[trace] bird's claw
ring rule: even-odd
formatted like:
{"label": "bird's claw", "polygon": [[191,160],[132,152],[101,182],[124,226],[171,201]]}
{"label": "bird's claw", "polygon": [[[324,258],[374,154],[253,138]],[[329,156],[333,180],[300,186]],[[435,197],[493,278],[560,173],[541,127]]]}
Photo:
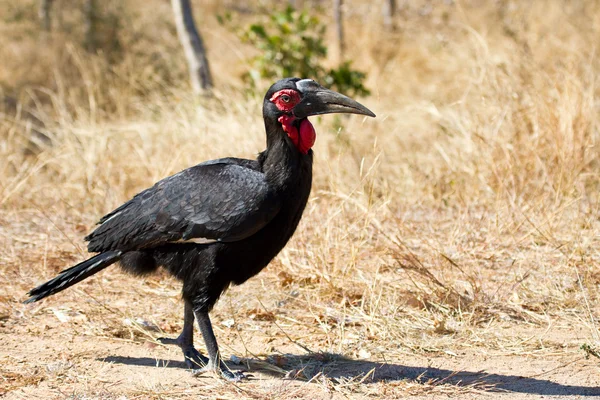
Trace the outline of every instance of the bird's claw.
{"label": "bird's claw", "polygon": [[161,337],[161,338],[156,339],[159,343],[167,345],[176,345],[181,348],[184,356],[184,360],[187,367],[192,370],[197,370],[202,368],[209,364],[209,359],[203,355],[188,342],[180,338],[182,337],[174,338]]}
{"label": "bird's claw", "polygon": [[233,382],[239,382],[243,380],[246,380],[250,377],[240,371],[239,371],[222,370],[221,373],[222,377],[228,381]]}
{"label": "bird's claw", "polygon": [[199,369],[193,369],[190,371],[194,377],[208,372],[212,373],[219,372],[221,376],[226,380],[230,382],[239,382],[248,379],[247,375],[240,371],[233,371],[226,369],[222,368],[218,369],[215,368],[209,364]]}

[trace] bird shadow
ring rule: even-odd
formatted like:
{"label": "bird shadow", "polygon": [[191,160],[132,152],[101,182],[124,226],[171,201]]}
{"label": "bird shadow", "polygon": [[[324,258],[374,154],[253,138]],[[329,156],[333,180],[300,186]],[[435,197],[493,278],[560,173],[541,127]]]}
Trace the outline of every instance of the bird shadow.
{"label": "bird shadow", "polygon": [[[362,384],[370,384],[380,382],[405,380],[427,385],[454,385],[458,387],[469,387],[490,392],[511,392],[544,395],[587,396],[600,396],[600,387],[565,385],[548,380],[507,374],[496,374],[483,371],[458,371],[429,367],[418,367],[351,359],[342,355],[331,353],[314,353],[306,355],[275,354],[262,359],[249,358],[239,360],[238,366],[228,363],[233,370],[242,368],[250,372],[258,372],[273,376],[308,380],[320,376],[339,382],[356,382]],[[146,357],[129,357],[111,356],[98,360],[105,362],[149,367],[186,368],[185,363],[171,360],[163,360]]]}

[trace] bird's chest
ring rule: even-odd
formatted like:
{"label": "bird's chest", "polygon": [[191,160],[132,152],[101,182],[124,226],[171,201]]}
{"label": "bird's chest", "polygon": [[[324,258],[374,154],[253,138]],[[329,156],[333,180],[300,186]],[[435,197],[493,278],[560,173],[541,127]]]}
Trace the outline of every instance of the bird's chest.
{"label": "bird's chest", "polygon": [[276,216],[262,229],[254,235],[240,243],[236,251],[229,254],[237,259],[237,269],[232,280],[235,284],[241,284],[262,270],[285,246],[296,230],[305,208],[310,194],[312,179],[312,171],[309,165],[300,171],[301,173],[285,193],[280,210]]}
{"label": "bird's chest", "polygon": [[275,254],[269,254],[270,258],[274,257],[286,244],[295,231],[303,214],[305,208],[310,194],[312,182],[312,171],[311,164],[308,163],[304,164],[300,164],[295,177],[291,179],[284,191],[281,200],[281,206],[280,210],[276,216],[263,231],[260,240],[269,240],[272,244],[272,248],[270,253],[275,252]]}

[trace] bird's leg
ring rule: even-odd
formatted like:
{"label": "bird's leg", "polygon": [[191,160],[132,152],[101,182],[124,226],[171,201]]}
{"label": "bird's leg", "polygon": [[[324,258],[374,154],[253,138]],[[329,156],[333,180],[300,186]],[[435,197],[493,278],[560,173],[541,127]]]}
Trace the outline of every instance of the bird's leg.
{"label": "bird's leg", "polygon": [[201,332],[203,336],[208,354],[209,360],[208,364],[201,369],[194,372],[201,373],[208,371],[219,371],[225,379],[236,382],[246,378],[244,374],[238,371],[234,372],[229,370],[220,357],[218,346],[212,327],[208,312],[202,311],[195,311],[195,315]]}
{"label": "bird's leg", "polygon": [[170,344],[179,346],[181,348],[184,355],[184,360],[188,368],[195,370],[205,367],[209,363],[209,359],[201,354],[198,350],[193,347],[193,341],[194,313],[191,304],[186,301],[184,308],[184,325],[181,334],[176,339],[168,338],[159,338],[158,341],[163,344]]}

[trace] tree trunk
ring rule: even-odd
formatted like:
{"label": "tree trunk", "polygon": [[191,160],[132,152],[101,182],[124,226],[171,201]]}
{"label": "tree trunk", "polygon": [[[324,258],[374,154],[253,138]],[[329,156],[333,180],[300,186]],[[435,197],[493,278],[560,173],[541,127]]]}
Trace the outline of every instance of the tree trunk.
{"label": "tree trunk", "polygon": [[384,27],[389,30],[394,30],[394,17],[396,10],[396,0],[384,0],[383,9],[382,11],[383,15],[383,19]]}
{"label": "tree trunk", "polygon": [[342,62],[344,58],[345,46],[344,34],[343,23],[343,13],[342,8],[343,4],[343,0],[333,0],[334,13],[334,17],[336,28],[336,32],[338,44],[338,49],[339,61]]}
{"label": "tree trunk", "polygon": [[204,45],[202,38],[196,27],[194,22],[190,0],[172,0],[172,5],[174,12],[176,26],[179,38],[184,50],[188,65],[192,87],[195,93],[200,94],[208,92],[213,86],[211,75]]}
{"label": "tree trunk", "polygon": [[39,15],[42,25],[42,29],[47,32],[51,32],[51,11],[53,0],[41,0],[40,5],[39,12],[38,10]]}
{"label": "tree trunk", "polygon": [[97,6],[95,0],[86,0],[84,3],[84,28],[85,32],[84,45],[87,51],[91,52],[95,52],[97,50],[96,35],[96,29],[97,19],[96,10]]}

